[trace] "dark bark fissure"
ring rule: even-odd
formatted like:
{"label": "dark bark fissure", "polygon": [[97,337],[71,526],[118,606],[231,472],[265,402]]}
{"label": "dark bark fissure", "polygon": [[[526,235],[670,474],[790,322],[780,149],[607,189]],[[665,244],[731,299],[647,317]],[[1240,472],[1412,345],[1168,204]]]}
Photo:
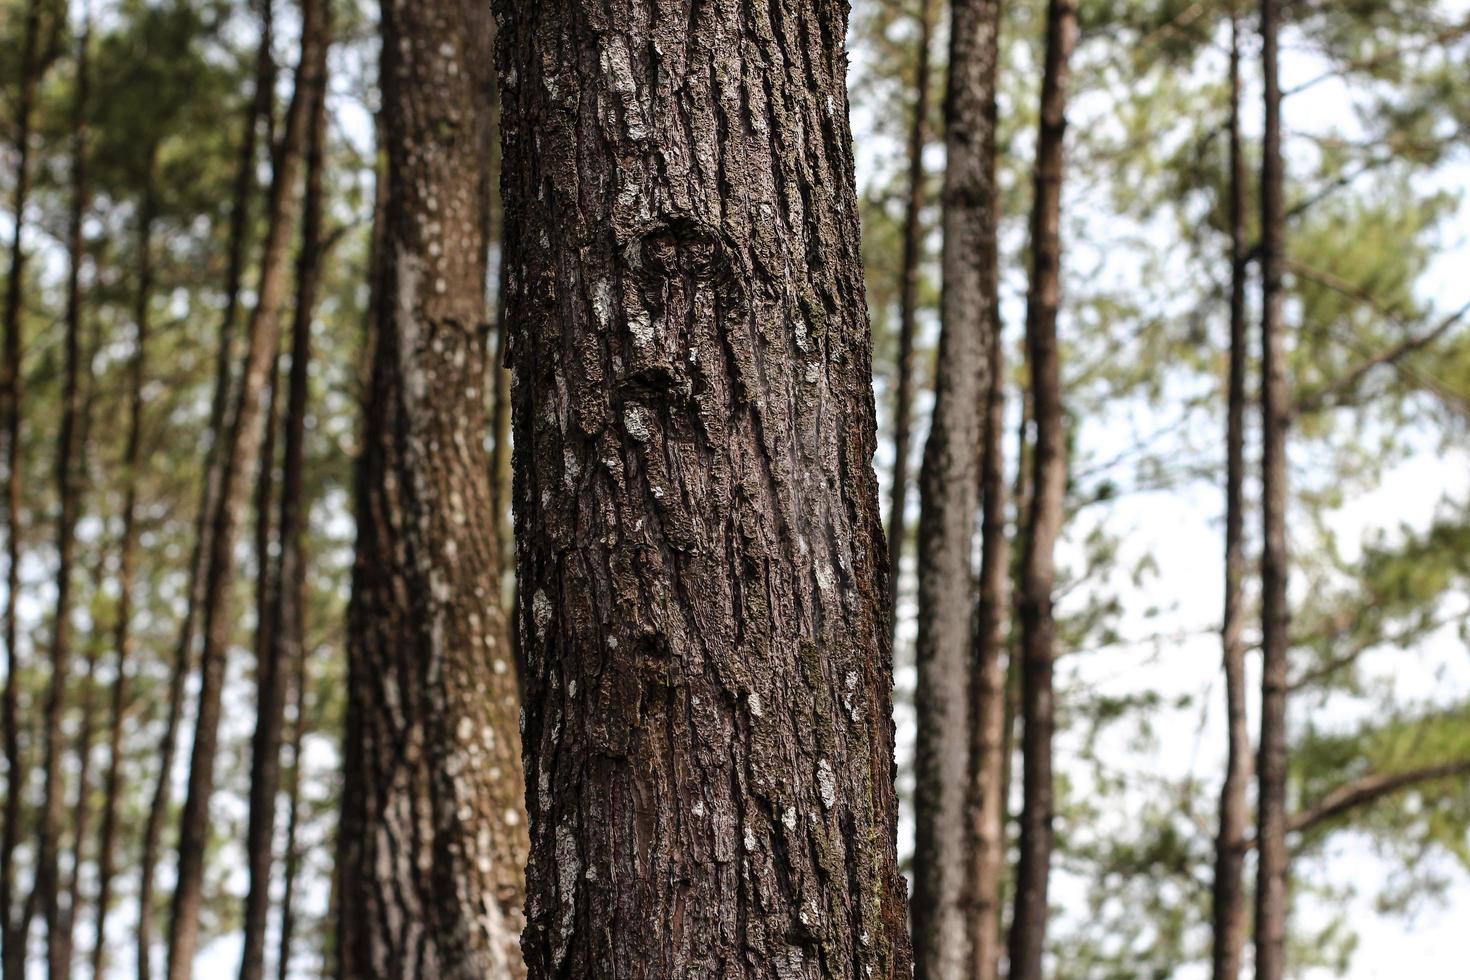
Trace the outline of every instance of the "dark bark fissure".
{"label": "dark bark fissure", "polygon": [[1215,980],[1237,980],[1246,936],[1244,869],[1249,816],[1248,789],[1251,773],[1251,739],[1247,728],[1243,588],[1245,570],[1244,531],[1244,459],[1247,352],[1247,243],[1245,173],[1240,117],[1241,84],[1238,11],[1231,7],[1228,221],[1229,219],[1231,275],[1229,372],[1226,411],[1226,463],[1225,597],[1222,630],[1222,653],[1226,692],[1228,747],[1225,780],[1221,790],[1213,887],[1212,974]]}
{"label": "dark bark fissure", "polygon": [[914,348],[916,343],[918,290],[923,252],[923,217],[927,178],[923,156],[929,140],[932,34],[939,7],[935,0],[920,0],[917,16],[916,64],[913,86],[914,98],[907,150],[908,180],[901,262],[898,349],[895,367],[894,422],[894,457],[887,538],[891,573],[889,579],[890,645],[897,634],[898,617],[897,610],[902,574],[902,557],[907,545],[907,510],[912,433]]}
{"label": "dark bark fissure", "polygon": [[1290,615],[1287,596],[1288,562],[1286,528],[1288,482],[1286,445],[1291,399],[1283,350],[1284,169],[1282,145],[1278,42],[1281,13],[1280,0],[1261,0],[1260,11],[1264,84],[1265,118],[1261,180],[1262,373],[1263,481],[1264,545],[1262,555],[1262,708],[1258,766],[1258,875],[1255,912],[1256,980],[1281,980],[1285,971],[1285,937],[1288,908],[1287,793],[1288,748],[1286,730]]}
{"label": "dark bark fissure", "polygon": [[383,3],[381,84],[387,175],[376,270],[371,361],[358,489],[358,540],[349,623],[347,765],[339,859],[337,970],[340,977],[465,978],[524,976],[518,941],[523,921],[523,869],[527,846],[514,662],[499,597],[500,581],[488,457],[484,446],[489,327],[486,290],[484,146],[491,117],[489,102],[493,21],[487,5],[466,0],[427,5],[405,0]]}
{"label": "dark bark fissure", "polygon": [[810,0],[754,5],[718,0],[689,9],[622,0],[607,8],[560,2],[502,5],[500,44],[505,160],[507,303],[513,394],[519,618],[528,671],[524,726],[532,845],[525,949],[532,977],[896,978],[910,973],[902,880],[897,872],[888,583],[873,457],[876,437],[843,53],[846,5]]}
{"label": "dark bark fissure", "polygon": [[997,10],[993,2],[954,5],[945,125],[947,156],[943,196],[944,236],[942,322],[936,373],[934,409],[920,475],[921,511],[918,542],[919,602],[917,708],[915,888],[911,910],[916,978],[960,978],[969,976],[972,958],[968,919],[970,822],[971,679],[975,648],[975,579],[972,556],[981,489],[990,360],[996,302],[994,143],[994,92]]}
{"label": "dark bark fissure", "polygon": [[1009,941],[1010,980],[1039,980],[1043,977],[1049,872],[1054,839],[1054,798],[1052,752],[1054,721],[1053,665],[1055,638],[1053,595],[1055,580],[1054,552],[1063,521],[1067,469],[1065,419],[1060,380],[1057,324],[1061,284],[1060,216],[1070,59],[1077,32],[1076,0],[1051,0],[1048,6],[1046,48],[1031,227],[1032,268],[1027,303],[1027,340],[1035,430],[1032,486],[1019,589],[1022,634],[1023,798],[1014,914]]}
{"label": "dark bark fissure", "polygon": [[321,86],[325,68],[325,0],[302,0],[301,48],[292,99],[277,152],[267,213],[267,233],[262,255],[256,305],[250,319],[235,405],[222,449],[223,470],[209,545],[209,564],[201,613],[203,644],[200,657],[200,688],[186,798],[180,821],[177,884],[172,904],[168,952],[168,980],[189,980],[198,940],[204,869],[209,833],[209,804],[213,793],[226,656],[234,624],[229,607],[236,571],[234,547],[248,501],[253,470],[258,462],[262,399],[279,344],[289,249],[299,205],[297,183],[310,112]]}

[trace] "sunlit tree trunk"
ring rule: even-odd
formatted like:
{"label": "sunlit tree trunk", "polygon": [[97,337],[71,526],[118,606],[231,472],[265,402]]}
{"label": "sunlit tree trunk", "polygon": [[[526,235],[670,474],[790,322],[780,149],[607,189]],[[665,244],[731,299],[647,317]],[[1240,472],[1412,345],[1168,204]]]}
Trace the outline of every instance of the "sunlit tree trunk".
{"label": "sunlit tree trunk", "polygon": [[1048,4],[1046,46],[1031,225],[1032,266],[1027,305],[1027,345],[1032,376],[1031,393],[1035,423],[1032,492],[1026,530],[1019,593],[1022,632],[1023,806],[1015,895],[1015,911],[1009,941],[1010,980],[1042,980],[1047,924],[1048,883],[1054,838],[1054,800],[1052,742],[1054,727],[1054,696],[1052,680],[1055,639],[1053,593],[1055,582],[1054,550],[1062,526],[1067,469],[1065,419],[1060,380],[1057,323],[1061,284],[1060,216],[1070,59],[1077,32],[1076,0],[1053,0]]}
{"label": "sunlit tree trunk", "polygon": [[500,7],[508,310],[514,380],[515,488],[521,626],[528,671],[524,726],[532,839],[525,948],[532,977],[898,978],[911,975],[902,883],[897,866],[887,571],[873,458],[876,437],[845,70],[846,5],[793,0],[761,5],[715,0],[690,10],[622,0],[609,7],[557,0]]}
{"label": "sunlit tree trunk", "polygon": [[484,444],[489,323],[486,298],[485,181],[481,179],[489,106],[493,22],[486,4],[460,0],[434,4],[388,0],[383,5],[381,74],[387,179],[374,297],[372,360],[358,489],[358,542],[349,625],[349,696],[338,898],[339,977],[466,978],[524,976],[518,939],[523,921],[523,868],[527,846],[519,747],[516,677],[501,603],[488,459]]}

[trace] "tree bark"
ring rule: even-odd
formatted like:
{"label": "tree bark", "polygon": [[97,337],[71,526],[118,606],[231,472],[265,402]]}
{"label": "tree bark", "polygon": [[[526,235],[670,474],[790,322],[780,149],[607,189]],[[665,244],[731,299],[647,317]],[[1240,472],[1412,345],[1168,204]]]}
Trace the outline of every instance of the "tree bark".
{"label": "tree bark", "polygon": [[[47,926],[47,958],[49,977],[64,980],[70,976],[73,918],[62,902],[64,890],[60,865],[61,836],[66,803],[63,717],[71,665],[71,610],[73,567],[82,485],[84,447],[80,446],[83,374],[81,268],[86,258],[83,228],[88,192],[86,164],[88,77],[87,38],[84,33],[79,45],[72,113],[71,152],[71,206],[67,234],[68,264],[60,425],[55,459],[58,497],[56,598],[51,649],[51,670],[44,710],[43,804],[40,816],[37,885],[40,890],[40,908]],[[85,808],[78,812],[78,834],[82,833]]]}
{"label": "tree bark", "polygon": [[1022,630],[1023,799],[1014,916],[1009,941],[1010,980],[1042,980],[1046,937],[1048,881],[1054,838],[1054,805],[1052,759],[1054,704],[1052,678],[1055,636],[1053,593],[1055,578],[1054,551],[1063,519],[1067,467],[1065,421],[1060,382],[1057,323],[1061,283],[1060,216],[1070,59],[1077,33],[1076,0],[1052,0],[1048,3],[1046,49],[1031,225],[1032,265],[1027,305],[1027,343],[1032,379],[1031,393],[1036,431],[1033,461],[1033,486],[1020,581],[1020,614]]}
{"label": "tree bark", "polygon": [[915,975],[920,980],[967,977],[972,957],[967,918],[971,728],[970,687],[975,639],[973,545],[980,490],[992,323],[995,314],[994,133],[995,5],[982,2],[954,6],[945,128],[947,156],[943,197],[943,302],[933,413],[920,476],[921,504],[918,565],[917,709],[915,889],[911,909]]}
{"label": "tree bark", "polygon": [[1265,125],[1261,181],[1262,368],[1263,484],[1264,543],[1262,561],[1263,665],[1261,723],[1258,771],[1258,874],[1255,911],[1256,980],[1280,980],[1284,975],[1286,921],[1288,912],[1287,789],[1288,755],[1286,725],[1290,615],[1287,594],[1288,561],[1286,531],[1288,488],[1286,443],[1291,400],[1283,354],[1283,276],[1284,242],[1283,195],[1284,171],[1281,140],[1281,96],[1278,67],[1279,0],[1261,0],[1260,12],[1264,81]]}
{"label": "tree bark", "polygon": [[19,735],[19,656],[17,614],[20,563],[22,474],[21,429],[24,393],[22,301],[25,260],[24,245],[25,211],[29,201],[31,132],[35,95],[41,72],[39,53],[41,0],[27,0],[15,120],[17,157],[14,191],[14,224],[4,312],[3,376],[0,380],[0,404],[6,435],[6,481],[4,500],[7,547],[7,572],[3,630],[7,656],[7,670],[3,698],[7,785],[3,829],[0,833],[0,940],[4,947],[0,957],[4,980],[23,980],[29,921],[24,914],[16,922],[14,853],[21,834],[22,806],[26,777]]}
{"label": "tree bark", "polygon": [[1226,693],[1228,745],[1225,779],[1220,796],[1213,890],[1212,970],[1213,980],[1236,980],[1240,971],[1247,926],[1244,884],[1244,866],[1249,816],[1248,789],[1251,773],[1251,741],[1247,725],[1244,626],[1244,436],[1248,342],[1246,318],[1247,235],[1244,158],[1240,120],[1241,85],[1238,11],[1231,5],[1229,161],[1229,212],[1231,272],[1229,375],[1227,392],[1225,578],[1222,648]]}
{"label": "tree bark", "polygon": [[[292,950],[296,925],[295,897],[301,857],[298,835],[303,744],[307,726],[309,676],[303,634],[299,631],[294,640],[298,658],[294,665],[294,715],[289,742],[291,765],[286,777],[287,816],[283,863],[283,887],[280,905],[280,919],[277,980],[289,980]],[[323,977],[335,976],[333,972],[323,971]]]}
{"label": "tree bark", "polygon": [[522,870],[527,847],[517,725],[516,678],[501,604],[488,461],[484,446],[489,321],[486,300],[485,183],[480,176],[489,119],[490,61],[494,25],[487,5],[464,0],[427,5],[405,0],[384,0],[381,76],[388,185],[376,282],[373,354],[359,480],[357,556],[349,621],[349,695],[338,920],[339,977],[465,978],[525,976],[517,940],[524,920]]}
{"label": "tree bark", "polygon": [[[280,787],[280,755],[289,669],[303,656],[302,610],[305,586],[304,530],[310,507],[305,495],[303,467],[311,349],[311,332],[323,262],[323,176],[326,74],[313,93],[308,137],[301,245],[297,265],[297,294],[293,320],[278,528],[280,551],[272,581],[272,595],[264,654],[258,669],[257,721],[252,747],[247,857],[250,880],[245,906],[241,980],[261,980],[264,973],[264,952],[269,912],[277,793]],[[322,26],[324,47],[330,30],[329,23]]]}
{"label": "tree bark", "polygon": [[282,303],[286,286],[289,247],[299,205],[296,185],[311,108],[322,83],[325,67],[325,0],[302,0],[301,50],[292,99],[276,159],[268,208],[267,235],[262,257],[257,302],[251,316],[236,403],[222,454],[224,466],[209,548],[210,557],[202,610],[203,644],[200,663],[201,681],[186,800],[181,818],[177,883],[172,906],[168,963],[168,980],[188,980],[197,946],[209,825],[209,803],[213,792],[225,659],[234,624],[229,607],[235,572],[234,547],[249,494],[252,472],[257,463],[262,394],[279,345]]}
{"label": "tree bark", "polygon": [[[925,200],[926,176],[923,155],[930,139],[928,134],[932,32],[937,13],[936,0],[919,0],[913,111],[908,142],[908,196],[905,206],[904,232],[900,274],[900,313],[894,408],[894,458],[887,539],[891,572],[889,579],[890,645],[894,644],[898,625],[898,599],[902,576],[902,558],[907,542],[906,526],[913,399],[913,366],[918,298],[919,268],[923,258],[922,212]],[[922,961],[921,949],[914,948],[916,968]]]}
{"label": "tree bark", "polygon": [[525,948],[532,977],[898,978],[911,972],[902,883],[897,867],[887,570],[873,460],[876,438],[845,74],[846,5],[795,0],[759,5],[713,0],[692,10],[624,0],[607,7],[555,0],[500,7],[510,333],[521,629],[529,672],[524,726],[532,839]]}
{"label": "tree bark", "polygon": [[960,214],[973,211],[975,242],[987,371],[981,418],[980,490],[982,545],[970,680],[967,791],[966,915],[970,957],[967,976],[973,980],[998,980],[1001,948],[1001,902],[1006,863],[1005,820],[1006,684],[1006,625],[1009,611],[1010,543],[1007,534],[1005,453],[1005,354],[999,305],[998,228],[1000,206],[996,180],[997,101],[996,84],[999,54],[1000,0],[972,0],[954,6],[951,33],[949,115],[950,161],[963,161],[978,176],[955,189],[963,202],[975,198]]}
{"label": "tree bark", "polygon": [[171,670],[164,729],[158,752],[160,766],[145,825],[140,875],[137,967],[139,980],[150,980],[154,883],[164,823],[169,811],[173,769],[187,678],[193,652],[199,614],[204,605],[210,550],[211,518],[217,508],[223,476],[223,445],[229,424],[227,416],[232,399],[235,334],[246,263],[251,202],[255,194],[259,131],[263,122],[269,135],[273,113],[275,66],[271,48],[273,40],[273,0],[260,0],[261,31],[253,96],[244,113],[243,136],[238,157],[229,222],[227,271],[224,287],[225,308],[220,330],[202,492],[189,567],[192,571],[191,584]]}

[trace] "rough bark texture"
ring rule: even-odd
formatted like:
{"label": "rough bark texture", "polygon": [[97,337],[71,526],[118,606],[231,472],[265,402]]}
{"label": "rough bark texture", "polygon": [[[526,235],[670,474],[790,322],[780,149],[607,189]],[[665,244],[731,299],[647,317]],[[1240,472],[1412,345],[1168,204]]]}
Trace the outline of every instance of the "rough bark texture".
{"label": "rough bark texture", "polygon": [[262,125],[271,130],[275,65],[271,49],[273,34],[273,2],[260,0],[261,31],[253,96],[245,111],[230,214],[224,312],[216,355],[216,370],[210,417],[209,445],[205,455],[203,484],[190,563],[191,585],[170,674],[164,728],[158,752],[159,770],[145,825],[140,875],[137,968],[139,980],[150,980],[154,884],[165,819],[169,813],[173,767],[184,704],[185,686],[192,658],[199,615],[205,601],[210,551],[211,517],[216,512],[223,475],[223,447],[229,423],[227,417],[232,394],[235,335],[246,262],[251,203],[255,195],[258,160],[258,135]]}
{"label": "rough bark texture", "polygon": [[1069,63],[1077,32],[1076,0],[1053,0],[1048,4],[1046,50],[1031,223],[1032,265],[1027,304],[1027,344],[1032,378],[1031,393],[1035,423],[1032,494],[1021,570],[1019,603],[1022,630],[1023,800],[1014,912],[1009,944],[1010,980],[1039,980],[1043,977],[1049,869],[1054,838],[1052,740],[1054,725],[1053,667],[1055,632],[1053,611],[1054,551],[1063,519],[1067,463],[1065,421],[1061,395],[1057,327],[1061,282],[1060,222]]}
{"label": "rough bark texture", "polygon": [[1265,105],[1265,125],[1261,180],[1262,370],[1263,482],[1264,544],[1262,556],[1263,681],[1258,772],[1258,876],[1255,915],[1256,980],[1282,980],[1284,969],[1288,892],[1287,811],[1286,789],[1288,760],[1286,726],[1289,628],[1286,521],[1288,486],[1286,445],[1290,400],[1282,342],[1283,295],[1282,284],[1284,242],[1281,95],[1278,67],[1279,0],[1262,0],[1260,7]]}
{"label": "rough bark texture", "polygon": [[427,5],[409,0],[384,0],[381,77],[388,178],[377,286],[373,370],[367,404],[358,500],[358,543],[349,626],[349,691],[338,945],[340,977],[467,978],[524,976],[517,940],[524,920],[522,873],[527,847],[516,701],[517,684],[499,591],[488,460],[484,447],[488,336],[483,163],[494,25],[487,4],[462,0]]}
{"label": "rough bark texture", "polygon": [[[894,643],[898,622],[897,607],[902,574],[902,557],[907,545],[907,510],[913,400],[913,363],[916,338],[919,270],[923,255],[923,213],[927,176],[922,158],[929,141],[932,30],[937,16],[936,0],[921,0],[918,11],[913,114],[910,123],[908,146],[908,196],[905,206],[904,236],[900,269],[900,298],[898,348],[895,371],[894,418],[894,457],[887,538],[891,571],[889,579],[890,646]],[[915,967],[920,967],[924,957],[920,949],[915,948]]]}
{"label": "rough bark texture", "polygon": [[693,7],[627,0],[604,6],[558,0],[500,8],[510,355],[514,375],[515,489],[521,628],[529,673],[524,728],[532,841],[525,950],[532,977],[891,978],[910,975],[902,880],[897,868],[887,569],[872,458],[876,439],[843,48],[847,5],[831,0],[779,0],[763,6],[716,0]]}
{"label": "rough bark texture", "polygon": [[325,0],[302,0],[302,41],[294,91],[273,175],[257,302],[251,316],[234,412],[222,450],[224,466],[209,548],[210,558],[201,618],[203,639],[200,663],[201,680],[187,792],[180,825],[178,872],[170,922],[168,980],[188,980],[192,973],[192,960],[197,949],[205,857],[209,833],[209,805],[213,792],[226,653],[235,625],[229,605],[236,571],[234,547],[248,499],[252,473],[257,463],[262,393],[275,360],[281,332],[281,309],[288,277],[288,252],[299,204],[296,185],[311,108],[323,81],[325,54]]}
{"label": "rough bark texture", "polygon": [[1231,105],[1229,129],[1230,176],[1228,205],[1231,241],[1230,353],[1227,397],[1225,575],[1222,653],[1226,692],[1228,747],[1225,778],[1220,797],[1213,890],[1212,973],[1214,980],[1237,980],[1246,936],[1244,870],[1249,814],[1247,795],[1251,772],[1251,739],[1247,728],[1243,590],[1245,567],[1244,540],[1244,435],[1247,361],[1246,282],[1248,252],[1243,150],[1240,122],[1241,87],[1238,15],[1232,6],[1230,70]]}
{"label": "rough bark texture", "polygon": [[[60,423],[55,458],[59,508],[56,520],[57,573],[51,654],[51,670],[44,710],[43,804],[40,816],[37,885],[40,890],[40,908],[47,925],[47,961],[49,977],[64,980],[70,976],[73,916],[63,902],[64,886],[60,864],[61,838],[66,805],[64,712],[71,668],[71,610],[73,565],[83,480],[83,447],[80,443],[83,387],[81,268],[85,260],[83,225],[87,201],[86,161],[88,64],[85,37],[79,46],[72,115],[71,206],[67,234],[68,265]],[[85,796],[77,820],[78,834],[84,833]]]}
{"label": "rough bark texture", "polygon": [[998,299],[998,234],[999,204],[996,181],[996,85],[1000,15],[1000,0],[969,0],[953,5],[947,120],[948,158],[973,168],[973,179],[957,186],[957,213],[973,212],[976,260],[982,300],[987,364],[986,389],[983,396],[980,475],[982,544],[970,683],[966,889],[971,980],[997,980],[1001,949],[1000,910],[1006,864],[1005,817],[1006,627],[1009,612],[1010,544],[1007,535],[1004,438],[1005,414],[1005,355]]}
{"label": "rough bark texture", "polygon": [[974,653],[974,573],[972,556],[979,497],[992,323],[995,312],[994,269],[994,4],[974,3],[954,6],[945,129],[947,157],[943,197],[944,234],[942,324],[936,373],[935,402],[920,478],[921,506],[918,565],[917,709],[915,889],[911,909],[915,976],[921,980],[959,980],[970,973],[971,955],[967,914],[971,728],[969,683]]}
{"label": "rough bark texture", "polygon": [[22,483],[21,424],[24,397],[22,297],[25,266],[24,239],[25,212],[29,196],[31,124],[38,80],[41,0],[27,0],[18,93],[15,112],[17,162],[14,179],[14,225],[4,310],[3,376],[0,380],[0,408],[6,436],[6,482],[3,499],[7,548],[6,596],[3,630],[8,665],[3,696],[3,735],[7,775],[3,828],[0,832],[0,960],[5,980],[22,980],[29,917],[16,915],[14,854],[21,834],[22,806],[26,777],[19,735],[19,667],[17,609],[19,589],[20,544],[22,535],[21,500]]}

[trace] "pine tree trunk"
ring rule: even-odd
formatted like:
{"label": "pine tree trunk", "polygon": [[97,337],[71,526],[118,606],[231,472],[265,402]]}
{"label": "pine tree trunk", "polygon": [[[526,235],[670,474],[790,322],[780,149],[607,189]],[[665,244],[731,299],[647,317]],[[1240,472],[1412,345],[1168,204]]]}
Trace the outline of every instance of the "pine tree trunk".
{"label": "pine tree trunk", "polygon": [[40,73],[39,43],[41,0],[27,0],[19,83],[15,115],[17,161],[14,180],[14,225],[4,312],[3,376],[0,380],[0,409],[6,433],[6,481],[4,503],[7,546],[7,573],[3,633],[8,660],[3,698],[7,784],[3,828],[0,832],[0,955],[4,980],[23,980],[29,921],[26,915],[16,916],[14,853],[21,835],[22,799],[27,781],[19,738],[19,657],[17,613],[22,526],[21,494],[24,478],[21,439],[24,394],[22,300],[25,259],[23,234],[30,187],[30,141],[35,95]]}
{"label": "pine tree trunk", "polygon": [[227,418],[232,393],[235,334],[246,263],[251,202],[255,194],[258,159],[258,134],[263,122],[271,130],[275,67],[271,48],[273,41],[273,0],[260,0],[262,22],[253,97],[244,114],[244,126],[237,166],[229,221],[227,271],[224,287],[225,309],[220,330],[201,503],[197,518],[190,562],[191,584],[170,676],[164,729],[159,748],[159,771],[145,825],[139,892],[138,978],[144,980],[151,978],[152,912],[155,876],[165,819],[168,815],[178,731],[182,718],[185,689],[207,580],[212,516],[217,508],[223,476],[223,446],[229,422]]}
{"label": "pine tree trunk", "polygon": [[[304,631],[298,631],[293,640],[298,657],[294,667],[294,714],[289,741],[291,765],[286,777],[287,813],[283,863],[283,886],[280,907],[280,920],[278,954],[278,980],[289,980],[292,950],[296,927],[296,893],[301,857],[299,834],[300,793],[302,774],[302,753],[307,721],[309,676],[307,670]],[[324,972],[323,977],[333,977],[334,973]],[[301,626],[302,622],[299,616],[296,625]]]}
{"label": "pine tree trunk", "polygon": [[894,978],[910,975],[902,880],[897,871],[888,589],[876,478],[871,366],[845,80],[846,5],[788,0],[761,6],[715,0],[690,10],[621,2],[605,8],[558,0],[500,7],[510,330],[521,631],[529,669],[524,727],[532,840],[525,947],[531,977]]}
{"label": "pine tree trunk", "polygon": [[967,977],[972,963],[966,911],[968,872],[971,720],[969,681],[973,666],[975,576],[971,559],[979,499],[992,322],[996,314],[993,159],[995,20],[993,3],[973,3],[954,6],[945,129],[947,156],[943,201],[944,238],[942,324],[936,372],[934,409],[920,476],[921,503],[918,567],[917,709],[915,890],[911,907],[915,976],[921,980]]}
{"label": "pine tree trunk", "polygon": [[1225,780],[1221,791],[1213,892],[1212,973],[1214,980],[1236,980],[1240,970],[1246,930],[1246,909],[1243,877],[1249,815],[1247,795],[1251,772],[1251,742],[1247,726],[1243,595],[1244,563],[1244,438],[1247,356],[1246,294],[1247,240],[1243,150],[1240,121],[1241,86],[1238,12],[1231,8],[1229,161],[1229,216],[1231,243],[1230,351],[1227,402],[1227,431],[1225,579],[1222,649],[1226,688],[1228,747]]}
{"label": "pine tree trunk", "polygon": [[1260,10],[1263,56],[1265,123],[1261,184],[1262,364],[1263,487],[1264,541],[1262,560],[1263,669],[1262,710],[1258,771],[1258,877],[1255,914],[1256,980],[1280,980],[1284,976],[1286,925],[1288,906],[1287,802],[1286,797],[1288,756],[1286,726],[1289,640],[1288,569],[1286,510],[1288,502],[1287,443],[1289,392],[1283,348],[1282,276],[1284,259],[1283,172],[1281,121],[1281,94],[1278,70],[1278,36],[1281,11],[1279,0],[1262,0]]}
{"label": "pine tree trunk", "polygon": [[201,680],[186,799],[180,823],[178,871],[170,925],[168,980],[189,980],[197,947],[209,826],[209,805],[213,792],[226,653],[235,624],[229,607],[235,574],[234,546],[248,500],[252,472],[258,461],[262,398],[281,335],[281,309],[287,281],[289,248],[299,206],[296,184],[312,105],[321,86],[325,64],[325,0],[302,0],[301,50],[294,91],[276,161],[267,216],[267,235],[262,257],[257,302],[251,316],[235,408],[222,453],[224,467],[210,541],[210,557],[201,618],[203,639],[200,664]]}
{"label": "pine tree trunk", "polygon": [[996,179],[996,83],[999,53],[1000,5],[999,0],[971,0],[954,6],[951,33],[949,119],[951,167],[961,163],[975,174],[971,182],[956,185],[956,195],[973,214],[984,341],[987,360],[986,389],[983,395],[980,474],[982,545],[969,697],[966,893],[970,980],[997,980],[1000,956],[1000,911],[1006,862],[1004,775],[1006,708],[1006,623],[1009,609],[1010,545],[1007,535],[1004,439],[1005,411],[1005,359],[999,303],[998,236],[999,202]]}
{"label": "pine tree trunk", "polygon": [[[44,788],[39,833],[39,862],[36,874],[42,914],[47,924],[48,975],[55,980],[66,980],[70,976],[73,917],[62,903],[63,885],[60,864],[61,839],[66,802],[63,718],[71,666],[71,610],[73,567],[82,485],[84,447],[80,445],[83,377],[81,267],[85,260],[83,222],[87,206],[86,123],[88,76],[87,41],[84,35],[79,46],[72,117],[71,204],[67,235],[68,267],[60,425],[55,459],[59,508],[56,523],[57,554],[56,597],[51,648],[51,671],[44,712]],[[78,834],[83,833],[85,806],[77,815]]]}
{"label": "pine tree trunk", "polygon": [[[81,882],[87,843],[91,828],[93,796],[91,782],[91,766],[96,717],[96,668],[100,659],[101,644],[94,640],[89,644],[80,708],[80,720],[74,746],[74,753],[78,759],[76,793],[72,803],[74,844],[73,859],[65,891],[65,902],[60,913],[65,947],[57,961],[63,965],[63,975],[70,976],[74,941],[74,929],[81,905]],[[53,971],[50,976],[60,975]]]}
{"label": "pine tree trunk", "polygon": [[[247,857],[250,880],[245,907],[241,980],[261,980],[264,973],[264,951],[269,910],[277,793],[280,787],[280,754],[289,668],[304,656],[301,649],[305,572],[303,546],[304,526],[308,513],[303,474],[312,325],[322,269],[323,173],[326,75],[314,93],[307,147],[301,249],[297,264],[297,295],[293,321],[278,529],[281,550],[273,578],[265,651],[259,667],[256,729],[252,747]],[[324,45],[330,25],[323,25]]]}
{"label": "pine tree trunk", "polygon": [[1076,0],[1051,0],[1048,5],[1046,47],[1031,226],[1032,265],[1027,307],[1027,342],[1032,379],[1031,392],[1035,422],[1034,473],[1020,581],[1020,614],[1022,630],[1023,799],[1014,913],[1009,944],[1010,980],[1042,980],[1046,937],[1048,882],[1054,838],[1054,801],[1052,763],[1054,719],[1053,667],[1055,627],[1052,603],[1055,578],[1054,550],[1062,524],[1067,470],[1065,420],[1060,382],[1057,323],[1061,284],[1060,216],[1070,59],[1077,32]]}
{"label": "pine tree trunk", "polygon": [[[913,362],[916,337],[919,272],[923,249],[922,212],[925,200],[926,174],[922,157],[929,141],[928,131],[932,32],[937,13],[935,0],[919,0],[913,111],[908,142],[908,196],[905,206],[904,236],[900,272],[900,313],[894,408],[894,458],[887,539],[891,572],[889,579],[890,646],[897,634],[898,619],[897,608],[902,575],[902,557],[908,540],[906,527],[913,400]],[[914,949],[916,967],[922,962],[921,950]]]}
{"label": "pine tree trunk", "polygon": [[339,977],[466,978],[524,976],[518,940],[524,918],[522,870],[527,846],[517,724],[517,683],[501,606],[488,460],[484,447],[488,338],[483,160],[488,125],[493,20],[486,5],[463,0],[426,5],[408,0],[384,0],[381,76],[388,185],[375,287],[375,338],[359,478],[358,541],[349,624],[349,697],[341,845],[337,956]]}

